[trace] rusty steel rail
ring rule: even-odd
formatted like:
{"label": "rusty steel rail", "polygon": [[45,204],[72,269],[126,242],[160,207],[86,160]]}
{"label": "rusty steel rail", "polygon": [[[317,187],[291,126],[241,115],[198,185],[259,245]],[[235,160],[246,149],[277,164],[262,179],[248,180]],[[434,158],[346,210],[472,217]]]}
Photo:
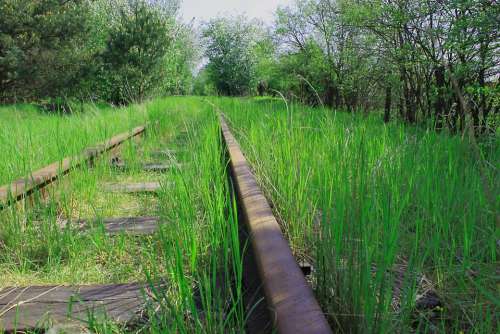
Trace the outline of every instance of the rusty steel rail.
{"label": "rusty steel rail", "polygon": [[39,170],[32,173],[27,177],[19,179],[9,184],[0,187],[0,210],[30,195],[34,192],[43,188],[55,181],[61,176],[66,174],[85,163],[92,161],[101,155],[119,146],[125,142],[144,133],[148,125],[134,128],[132,131],[117,135],[108,140],[93,147],[85,149],[80,155],[65,158],[61,161],[49,165]]}
{"label": "rusty steel rail", "polygon": [[267,200],[260,189],[253,173],[236,140],[232,134],[223,116],[220,119],[222,133],[230,161],[229,165],[244,219],[250,236],[256,262],[273,325],[279,333],[288,334],[333,333],[312,291],[296,261]]}

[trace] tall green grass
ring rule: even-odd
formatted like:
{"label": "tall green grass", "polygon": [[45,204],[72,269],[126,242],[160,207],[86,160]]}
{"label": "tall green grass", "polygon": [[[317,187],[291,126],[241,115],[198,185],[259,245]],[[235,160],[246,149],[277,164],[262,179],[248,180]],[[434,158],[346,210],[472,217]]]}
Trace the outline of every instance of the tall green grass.
{"label": "tall green grass", "polygon": [[[34,151],[51,152],[51,158],[59,159],[112,135],[146,120],[157,123],[137,145],[132,141],[125,144],[121,156],[132,168],[125,171],[117,171],[110,166],[109,157],[102,157],[93,168],[86,166],[72,172],[50,189],[50,200],[41,199],[12,207],[0,213],[0,287],[35,285],[117,283],[137,281],[150,283],[154,301],[142,322],[123,327],[96,318],[89,325],[93,330],[101,333],[140,332],[212,333],[244,331],[245,320],[242,297],[242,261],[239,252],[238,228],[234,200],[230,197],[220,141],[220,133],[216,115],[209,106],[198,99],[178,99],[172,98],[134,107],[136,111],[106,111],[89,114],[75,115],[60,119],[55,116],[28,114],[26,124],[18,124],[15,132],[10,133],[8,147],[16,139],[19,145],[25,145],[24,157],[34,156]],[[143,237],[135,237],[124,234],[117,236],[106,236],[102,224],[83,234],[72,222],[80,218],[89,219],[137,215],[160,216],[164,223],[155,235]],[[100,189],[103,182],[135,182],[158,179],[163,186],[158,196],[106,194]],[[174,167],[163,175],[142,172],[139,167],[141,162],[153,160],[153,150],[171,149],[175,153],[171,158]],[[48,127],[46,142],[38,141],[39,147],[29,145],[21,129],[32,130],[42,139],[42,126]],[[60,133],[73,133],[68,147],[54,153],[49,146],[65,137],[49,130],[62,127]],[[3,174],[5,178],[23,174],[13,167],[14,172]],[[85,119],[89,131],[76,129]],[[42,166],[45,162],[38,161],[29,166]],[[118,124],[108,125],[113,118]],[[12,167],[18,163],[10,161]]]}
{"label": "tall green grass", "polygon": [[[288,110],[283,102],[272,100],[213,99],[213,103],[227,115],[259,178],[275,205],[275,210],[297,257],[311,258],[314,264],[314,286],[318,297],[333,326],[340,332],[378,333],[397,332],[463,332],[491,333],[496,331],[500,312],[500,300],[498,292],[498,230],[495,222],[499,203],[488,203],[483,189],[478,166],[467,141],[459,137],[395,123],[384,125],[378,117],[308,108],[292,105]],[[500,159],[498,137],[482,148],[490,166],[486,181],[492,189],[500,189],[496,168]]]}
{"label": "tall green grass", "polygon": [[[0,114],[0,148],[9,153],[0,162],[0,183],[5,183],[56,160],[79,152],[86,147],[146,121],[158,122],[140,144],[126,143],[122,156],[133,168],[125,172],[113,171],[107,159],[102,159],[92,168],[82,168],[72,173],[51,190],[52,200],[12,207],[0,214],[0,286],[36,284],[81,284],[149,281],[157,302],[148,309],[146,321],[127,328],[96,320],[90,324],[93,330],[102,333],[137,332],[219,333],[244,331],[247,316],[242,299],[242,263],[239,244],[236,205],[231,197],[221,150],[219,127],[213,105],[225,112],[262,185],[275,206],[275,210],[297,258],[310,260],[314,268],[311,282],[332,326],[340,332],[380,333],[393,332],[467,332],[488,333],[497,331],[499,309],[498,286],[498,232],[495,221],[499,205],[486,202],[477,163],[473,158],[467,141],[459,137],[393,123],[385,125],[376,117],[285,105],[277,100],[170,98],[123,110],[97,110],[70,116],[45,115],[25,106],[4,108]],[[100,218],[124,215],[159,215],[165,222],[158,233],[149,237],[107,236],[99,226],[84,235],[71,224],[61,227],[61,219]],[[103,194],[99,185],[104,181],[122,182],[160,180],[163,188],[157,197]],[[181,165],[162,175],[145,174],[137,167],[159,147],[177,151],[172,158]],[[496,167],[499,162],[498,139],[482,145],[484,155],[489,164],[487,179],[491,189],[500,189]],[[430,296],[439,301],[439,305],[423,307],[422,300],[431,305]]]}
{"label": "tall green grass", "polygon": [[[44,191],[48,193],[48,199],[41,200],[42,194],[36,194],[29,200],[0,212],[0,287],[12,285],[61,284],[84,284],[118,282],[144,279],[143,266],[151,265],[141,261],[142,253],[154,250],[156,246],[151,238],[137,238],[124,235],[114,238],[106,236],[103,229],[96,229],[84,234],[72,223],[78,219],[97,219],[116,216],[153,215],[157,213],[155,200],[144,196],[117,195],[103,193],[100,184],[105,181],[130,180],[143,180],[145,175],[133,170],[128,173],[119,173],[110,167],[109,156],[104,156],[93,169],[86,165],[74,171]],[[88,113],[67,116],[45,115],[29,108],[26,115],[23,111],[12,110],[2,116],[20,120],[6,136],[9,140],[8,144],[0,147],[9,154],[9,146],[17,145],[24,148],[15,155],[7,155],[0,163],[14,168],[2,174],[10,182],[16,177],[27,174],[30,170],[81,152],[85,147],[90,146],[148,120],[150,115],[158,113],[157,117],[151,117],[163,122],[156,131],[149,131],[144,141],[150,146],[159,145],[164,137],[159,134],[172,136],[181,120],[170,115],[158,101],[145,106],[136,106],[129,110],[95,110]],[[124,154],[131,163],[142,158],[137,152],[137,145],[131,141],[124,145]],[[31,130],[37,140],[35,146],[29,139]],[[38,152],[46,153],[45,158],[36,159]],[[23,163],[21,159],[33,157],[31,163]],[[159,108],[163,108],[163,115],[158,112]],[[171,123],[164,120],[171,119]]]}
{"label": "tall green grass", "polygon": [[93,105],[86,106],[83,112],[78,112],[68,115],[46,113],[31,105],[14,105],[10,106],[0,106],[0,146],[2,150],[2,159],[0,159],[0,184],[4,184],[17,178],[23,177],[32,171],[64,158],[78,154],[85,148],[145,123],[149,118],[148,108],[144,105],[135,105],[125,108],[100,107]]}
{"label": "tall green grass", "polygon": [[[198,102],[191,108],[204,110],[203,116],[198,117],[195,121],[186,123],[189,135],[186,148],[191,153],[187,162],[190,168],[179,170],[172,179],[176,185],[175,189],[165,191],[161,202],[171,204],[161,207],[171,223],[160,235],[163,251],[160,255],[166,262],[165,267],[172,282],[171,291],[175,298],[160,290],[158,298],[163,300],[159,319],[151,324],[151,329],[159,332],[200,333],[243,332],[245,322],[242,295],[242,260],[239,252],[238,225],[234,199],[230,197],[220,141],[220,132],[216,114],[211,112],[211,108]],[[155,269],[152,276],[160,270]],[[183,100],[179,105],[186,105]]]}

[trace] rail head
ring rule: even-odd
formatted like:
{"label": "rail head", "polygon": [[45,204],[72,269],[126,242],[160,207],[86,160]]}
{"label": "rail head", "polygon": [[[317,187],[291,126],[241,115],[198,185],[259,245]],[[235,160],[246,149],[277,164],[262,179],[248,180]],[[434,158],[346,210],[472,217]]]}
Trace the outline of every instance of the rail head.
{"label": "rail head", "polygon": [[230,161],[229,165],[244,218],[250,237],[265,295],[274,324],[279,333],[288,334],[333,333],[312,291],[294,257],[268,202],[260,188],[240,147],[230,130],[222,114],[220,120],[222,134],[227,150]]}
{"label": "rail head", "polygon": [[72,170],[80,166],[121,145],[125,142],[144,133],[149,125],[143,125],[135,128],[128,132],[117,135],[102,143],[97,144],[93,147],[85,149],[80,155],[72,157],[68,157],[58,162],[53,163],[43,168],[32,173],[28,176],[17,180],[9,184],[0,187],[0,211],[18,201],[45,187]]}

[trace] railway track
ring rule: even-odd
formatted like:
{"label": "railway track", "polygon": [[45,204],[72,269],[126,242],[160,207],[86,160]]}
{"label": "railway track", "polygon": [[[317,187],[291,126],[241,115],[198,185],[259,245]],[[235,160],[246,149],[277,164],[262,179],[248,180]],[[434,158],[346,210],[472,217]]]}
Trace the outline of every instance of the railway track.
{"label": "railway track", "polygon": [[303,273],[294,257],[268,202],[258,184],[247,161],[223,116],[220,119],[222,134],[226,148],[229,161],[230,174],[232,178],[243,219],[250,238],[255,262],[263,288],[270,319],[274,328],[280,333],[331,333],[331,329],[323,314],[310,286],[306,281]]}
{"label": "railway track", "polygon": [[[8,287],[0,290],[0,331],[13,332],[21,332],[51,328],[66,331],[81,331],[89,321],[99,320],[105,317],[119,323],[128,323],[140,317],[147,303],[150,285],[143,283],[135,282],[126,284],[82,285],[74,286],[40,286]],[[92,167],[98,159],[109,153],[112,157],[110,167],[119,174],[124,166],[123,161],[118,169],[113,163],[120,154],[121,146],[125,143],[138,138],[145,134],[147,126],[140,126],[130,132],[117,135],[101,144],[86,149],[78,156],[67,158],[34,172],[30,175],[0,188],[0,202],[3,209],[35,194],[44,192],[47,187],[53,185],[64,176],[86,164]],[[158,217],[124,217],[104,218],[99,220],[85,219],[71,222],[81,233],[85,233],[95,227],[103,226],[105,233],[112,236],[124,233],[137,236],[150,235],[156,232],[162,220]],[[140,193],[155,194],[160,188],[160,182],[141,182],[139,183],[112,183],[102,184],[103,191],[113,193]],[[146,164],[143,169],[151,174],[167,170],[159,162],[153,164]],[[63,227],[70,222],[64,221],[60,223]],[[153,165],[157,168],[148,167]]]}
{"label": "railway track", "polygon": [[54,163],[39,170],[24,178],[17,180],[10,184],[0,187],[0,210],[4,209],[12,204],[21,200],[44,188],[70,172],[86,163],[93,164],[94,160],[107,153],[118,148],[124,143],[145,133],[147,125],[134,128],[131,132],[124,133],[117,135],[102,143],[86,149],[79,155],[72,157],[68,157],[59,162]]}
{"label": "railway track", "polygon": [[[301,269],[294,258],[268,203],[258,185],[249,165],[223,117],[220,120],[229,172],[235,190],[242,221],[251,241],[253,258],[252,264],[257,268],[245,268],[245,272],[257,272],[255,286],[262,287],[265,303],[264,311],[267,315],[260,320],[269,323],[257,325],[248,324],[248,332],[261,333],[276,330],[280,333],[332,333],[330,328]],[[0,330],[11,332],[52,328],[59,326],[63,328],[83,328],[90,317],[111,319],[118,323],[127,324],[140,318],[148,304],[153,302],[149,296],[150,285],[139,282],[125,284],[115,284],[84,286],[34,286],[5,288],[0,291]],[[147,127],[140,127],[127,134],[117,136],[102,144],[86,150],[78,157],[64,159],[61,163],[52,164],[28,177],[0,188],[0,202],[4,208],[39,191],[83,164],[90,163],[107,153],[118,149],[124,142],[142,135]],[[154,234],[161,223],[160,218],[152,216],[104,218],[98,221],[85,219],[74,222],[83,234],[95,224],[103,224],[105,232],[111,235],[125,233],[140,236]],[[155,194],[160,188],[158,181],[130,184],[113,183],[104,185],[105,191]],[[153,163],[143,165],[145,171],[152,173],[170,168]],[[126,165],[119,160],[117,172],[126,169]],[[159,150],[158,159],[164,156]],[[171,150],[165,156],[172,155]]]}

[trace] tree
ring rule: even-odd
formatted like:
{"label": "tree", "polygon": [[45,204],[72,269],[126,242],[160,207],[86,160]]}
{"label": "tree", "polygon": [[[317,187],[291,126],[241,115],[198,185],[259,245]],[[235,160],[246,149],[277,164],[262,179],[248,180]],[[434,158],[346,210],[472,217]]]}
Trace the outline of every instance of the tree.
{"label": "tree", "polygon": [[193,61],[197,56],[191,28],[176,21],[176,15],[179,5],[179,0],[71,0],[67,1],[45,0],[2,0],[0,4],[0,100],[13,102],[18,100],[42,102],[50,106],[67,105],[71,99],[103,100],[115,103],[123,103],[140,100],[150,96],[188,93],[191,88]]}
{"label": "tree", "polygon": [[162,16],[160,12],[144,1],[136,0],[130,6],[120,9],[119,24],[111,30],[102,58],[104,71],[102,75],[108,90],[108,100],[118,104],[142,100],[152,94],[155,89],[165,78],[165,74],[162,70],[166,53],[173,41],[173,20],[169,17]]}
{"label": "tree", "polygon": [[[282,60],[289,56],[295,58],[295,67],[304,69],[301,71],[288,68],[283,71],[296,75],[295,81],[300,81],[288,87],[293,95],[297,95],[304,102],[317,101],[317,92],[327,106],[338,108],[345,107],[350,110],[355,110],[363,106],[368,106],[367,92],[369,87],[366,74],[370,74],[369,69],[376,69],[376,57],[372,57],[369,46],[372,42],[367,35],[361,34],[359,29],[347,21],[345,13],[344,2],[338,2],[334,0],[305,0],[296,2],[294,6],[280,7],[277,12],[275,28],[277,39],[281,42],[284,55]],[[295,79],[290,78],[290,84]]]}
{"label": "tree", "polygon": [[256,60],[253,51],[255,43],[256,30],[253,24],[243,17],[229,18],[218,18],[210,21],[204,25],[202,35],[207,46],[206,48],[205,55],[208,59],[207,69],[209,77],[214,84],[218,92],[223,95],[234,96],[239,96],[249,94],[254,87],[255,81]]}
{"label": "tree", "polygon": [[81,0],[60,1],[54,0],[31,1],[5,0],[0,3],[0,99],[9,101],[38,99],[44,97],[55,97],[69,95],[74,92],[79,84],[78,74],[82,65],[89,56],[84,42],[88,37],[90,27],[88,2]]}
{"label": "tree", "polygon": [[255,68],[256,87],[258,95],[262,96],[269,93],[274,94],[275,91],[280,89],[280,79],[278,58],[276,52],[276,46],[273,40],[272,32],[267,29],[259,29],[257,39],[253,49],[253,53],[256,61]]}
{"label": "tree", "polygon": [[178,23],[173,37],[173,41],[167,51],[162,68],[164,80],[162,86],[158,87],[163,93],[179,95],[192,93],[194,83],[193,70],[196,65],[196,60],[201,59],[201,51],[194,37],[195,34],[190,26]]}
{"label": "tree", "polygon": [[446,126],[453,132],[463,131],[470,120],[477,133],[484,133],[493,111],[498,110],[498,18],[500,14],[500,7],[493,2],[485,0],[412,1],[408,0],[296,0],[295,5],[279,8],[276,14],[275,35],[280,44],[277,48],[282,88],[290,96],[296,96],[303,103],[317,104],[317,92],[326,105],[336,108],[385,110],[384,120],[390,120],[393,101],[398,105],[400,118],[409,123],[428,122],[440,129]]}
{"label": "tree", "polygon": [[489,91],[486,84],[487,80],[494,80],[497,70],[495,63],[495,51],[498,47],[495,41],[498,37],[498,32],[496,19],[500,13],[500,9],[489,1],[477,0],[456,0],[436,2],[431,1],[383,0],[381,1],[359,1],[356,6],[361,5],[362,18],[359,22],[362,28],[375,34],[382,44],[385,55],[399,70],[406,111],[406,119],[410,122],[433,117],[437,128],[441,128],[445,120],[452,131],[464,130],[466,112],[459,102],[460,98],[452,85],[453,78],[458,82],[458,91],[466,91],[475,128],[479,127],[481,114],[486,121],[493,104],[492,95],[480,93]]}

